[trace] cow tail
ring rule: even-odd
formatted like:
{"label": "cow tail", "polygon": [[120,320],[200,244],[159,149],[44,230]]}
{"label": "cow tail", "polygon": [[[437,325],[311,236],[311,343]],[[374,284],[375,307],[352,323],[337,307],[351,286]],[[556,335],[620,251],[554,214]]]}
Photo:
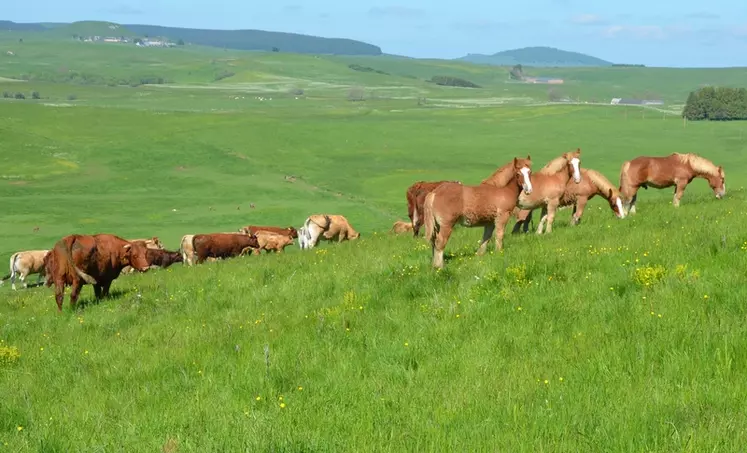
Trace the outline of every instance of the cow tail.
{"label": "cow tail", "polygon": [[9,261],[10,273],[0,279],[0,284],[4,283],[4,281],[14,277],[16,272],[15,270],[15,266],[19,253],[17,252],[11,256]]}
{"label": "cow tail", "polygon": [[436,235],[437,233],[436,229],[437,227],[436,223],[435,214],[433,210],[433,205],[435,197],[435,194],[432,192],[426,196],[424,203],[424,215],[425,237],[431,245],[435,244]]}
{"label": "cow tail", "polygon": [[[72,244],[68,245],[68,243],[63,239],[56,244],[55,248],[60,247],[62,248],[65,255],[65,262],[60,265],[64,267],[65,274],[69,274],[74,271],[84,282],[92,285],[96,285],[97,281],[91,276],[87,274],[75,265],[72,255],[71,248]],[[73,238],[71,242],[75,240]]]}
{"label": "cow tail", "polygon": [[329,229],[331,225],[331,219],[328,215],[324,215],[325,221],[326,223],[324,229],[325,231],[329,230]]}

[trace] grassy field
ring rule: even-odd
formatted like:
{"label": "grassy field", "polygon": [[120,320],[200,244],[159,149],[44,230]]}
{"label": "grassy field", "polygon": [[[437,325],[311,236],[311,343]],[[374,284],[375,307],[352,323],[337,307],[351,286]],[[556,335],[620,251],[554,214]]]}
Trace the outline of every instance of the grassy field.
{"label": "grassy field", "polygon": [[[386,60],[391,76],[343,72],[347,65],[364,59],[235,53],[245,67],[273,66],[259,92],[248,76],[239,84],[186,75],[178,56],[166,66],[179,86],[116,87],[37,81],[0,83],[0,91],[40,91],[42,99],[0,99],[0,202],[2,206],[0,264],[17,250],[51,247],[63,234],[108,232],[127,237],[159,236],[168,249],[176,249],[182,234],[234,230],[245,224],[299,225],[315,212],[343,213],[363,235],[359,240],[301,251],[295,245],[282,255],[251,257],[119,277],[113,286],[114,297],[95,304],[91,287],[83,289],[83,307],[57,314],[51,288],[0,289],[0,451],[293,451],[739,451],[747,441],[743,391],[747,365],[746,311],[747,243],[745,178],[746,125],[738,123],[683,123],[679,116],[650,110],[591,105],[497,106],[470,109],[418,105],[414,99],[385,96],[354,103],[345,99],[350,86],[384,87],[396,77],[404,92],[478,101],[502,93],[516,97],[532,87],[496,83],[482,90],[440,88],[405,76],[445,63]],[[426,241],[386,233],[394,220],[406,218],[405,189],[416,180],[458,179],[474,185],[515,156],[531,155],[537,168],[560,153],[580,146],[583,166],[601,171],[615,184],[622,161],[643,154],[698,152],[727,169],[727,197],[716,201],[704,180],[694,180],[677,210],[670,205],[672,190],[641,190],[637,215],[618,221],[602,200],[592,200],[580,226],[569,227],[570,211],[560,211],[551,236],[507,236],[505,252],[474,257],[481,230],[459,228],[446,248],[450,256],[443,271],[432,271]],[[685,75],[671,83],[671,100],[704,79],[729,80],[742,70],[666,72]],[[623,70],[642,74],[618,82],[631,92],[655,85],[661,70]],[[295,84],[304,79],[304,96],[271,87],[273,83]],[[493,69],[454,63],[461,70],[484,74]],[[19,73],[0,61],[1,78]],[[124,60],[105,52],[89,58]],[[125,77],[138,72],[109,65]],[[186,66],[194,54],[184,51]]]}

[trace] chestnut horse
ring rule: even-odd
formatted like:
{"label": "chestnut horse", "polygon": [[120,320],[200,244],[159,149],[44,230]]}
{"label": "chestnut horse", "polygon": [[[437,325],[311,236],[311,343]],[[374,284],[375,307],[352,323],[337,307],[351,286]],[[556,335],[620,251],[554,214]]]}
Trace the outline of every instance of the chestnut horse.
{"label": "chestnut horse", "polygon": [[[532,194],[531,169],[531,160],[515,158],[493,175],[509,182],[505,187],[498,187],[489,183],[482,183],[476,186],[469,186],[456,183],[443,183],[426,196],[424,204],[424,218],[426,230],[426,237],[432,247],[432,264],[434,268],[442,268],[444,250],[454,227],[458,223],[469,228],[484,226],[483,238],[475,254],[484,255],[489,240],[495,231],[496,250],[502,250],[505,226],[508,221],[521,193]],[[511,178],[505,178],[506,173]]]}
{"label": "chestnut horse", "polygon": [[[586,205],[589,200],[598,195],[604,198],[608,201],[610,208],[617,218],[622,219],[626,216],[618,189],[602,174],[596,170],[584,168],[580,170],[582,182],[577,184],[569,180],[566,186],[566,190],[561,199],[559,208],[573,206],[573,213],[571,219],[571,225],[578,225],[581,221],[582,216]],[[543,206],[538,232],[540,235],[547,217],[547,208]]]}
{"label": "chestnut horse", "polygon": [[[567,184],[571,181],[576,185],[580,184],[582,179],[580,171],[580,158],[581,152],[580,148],[571,152],[567,152],[552,160],[537,172],[532,175],[532,182],[533,192],[529,194],[520,194],[517,206],[513,213],[517,216],[517,221],[512,232],[516,234],[523,225],[526,233],[534,209],[541,207],[547,211],[547,228],[546,233],[551,233],[557,207],[561,204],[561,199],[565,193]],[[536,233],[541,234],[540,229]]]}
{"label": "chestnut horse", "polygon": [[423,206],[426,195],[443,183],[449,182],[458,183],[462,183],[459,181],[451,181],[443,180],[433,182],[421,181],[415,182],[407,189],[406,196],[408,207],[408,216],[411,220],[413,235],[413,237],[418,237],[420,228],[423,224]]}
{"label": "chestnut horse", "polygon": [[638,189],[642,187],[647,190],[649,186],[659,189],[675,186],[675,190],[672,203],[674,207],[678,207],[686,187],[694,178],[699,177],[707,180],[717,199],[721,199],[726,194],[725,183],[725,174],[722,166],[717,166],[709,160],[694,153],[672,153],[671,155],[660,157],[639,156],[622,164],[620,176],[620,190],[626,210],[633,215],[636,211],[635,205]]}

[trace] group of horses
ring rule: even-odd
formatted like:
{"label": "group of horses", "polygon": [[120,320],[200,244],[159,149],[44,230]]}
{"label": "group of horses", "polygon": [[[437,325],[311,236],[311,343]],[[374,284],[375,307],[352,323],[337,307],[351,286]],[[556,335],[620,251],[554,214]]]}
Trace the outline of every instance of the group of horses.
{"label": "group of horses", "polygon": [[477,249],[477,255],[485,254],[489,239],[494,235],[496,250],[502,250],[506,225],[513,215],[517,220],[512,232],[527,232],[534,209],[542,209],[537,234],[550,233],[558,208],[573,206],[571,225],[579,224],[588,200],[598,195],[606,199],[615,216],[620,219],[635,213],[638,189],[675,187],[672,205],[678,207],[687,185],[695,178],[706,179],[717,200],[725,195],[725,173],[722,167],[695,153],[675,153],[659,157],[639,156],[622,164],[619,179],[619,187],[615,187],[601,172],[581,167],[581,150],[577,149],[553,159],[538,171],[533,172],[531,157],[513,159],[477,185],[466,185],[459,181],[419,181],[410,186],[407,191],[408,211],[414,237],[418,237],[421,226],[425,225],[425,236],[432,249],[432,264],[434,268],[442,268],[444,264],[444,251],[454,228],[458,224],[469,228],[484,227],[483,236]]}

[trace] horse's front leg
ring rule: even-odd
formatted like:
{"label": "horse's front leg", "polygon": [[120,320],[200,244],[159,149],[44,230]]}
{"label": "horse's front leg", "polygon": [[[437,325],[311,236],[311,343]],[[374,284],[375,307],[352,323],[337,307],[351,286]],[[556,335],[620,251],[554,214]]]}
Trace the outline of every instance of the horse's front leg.
{"label": "horse's front leg", "polygon": [[489,224],[485,225],[482,239],[476,253],[476,255],[480,256],[485,254],[487,247],[488,242],[492,236],[495,228],[495,224]]}
{"label": "horse's front leg", "polygon": [[585,207],[589,199],[585,197],[579,197],[576,202],[574,206],[573,214],[571,222],[572,225],[578,225],[581,221]]}
{"label": "horse's front leg", "polygon": [[559,205],[559,199],[554,199],[547,202],[547,208],[548,212],[547,217],[547,224],[545,232],[548,234],[552,232],[552,227],[554,220],[555,214]]}
{"label": "horse's front leg", "polygon": [[680,201],[684,194],[685,189],[687,185],[687,181],[677,181],[676,184],[672,203],[674,207],[680,207]]}
{"label": "horse's front leg", "polygon": [[541,234],[544,229],[547,219],[547,206],[543,205],[541,209],[541,217],[538,226],[537,230],[537,234]]}

